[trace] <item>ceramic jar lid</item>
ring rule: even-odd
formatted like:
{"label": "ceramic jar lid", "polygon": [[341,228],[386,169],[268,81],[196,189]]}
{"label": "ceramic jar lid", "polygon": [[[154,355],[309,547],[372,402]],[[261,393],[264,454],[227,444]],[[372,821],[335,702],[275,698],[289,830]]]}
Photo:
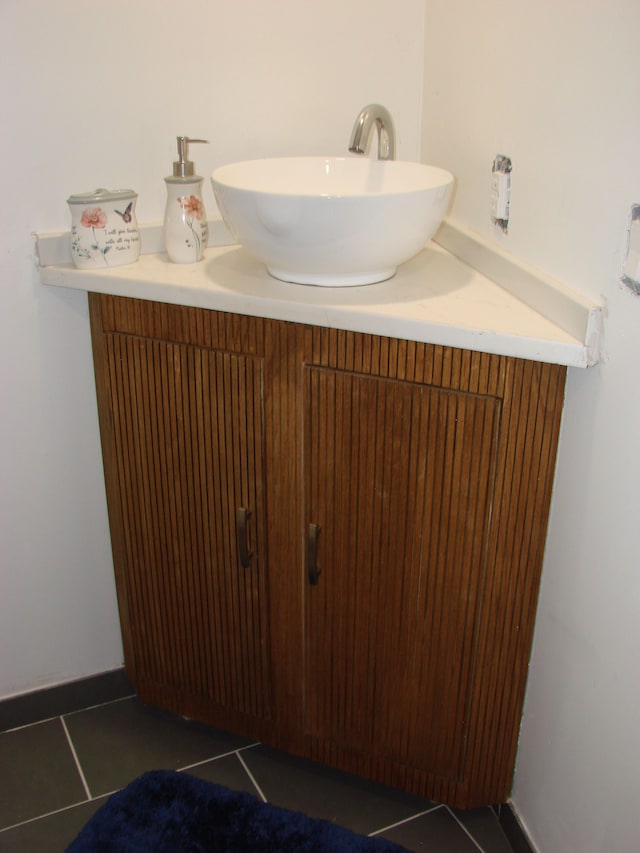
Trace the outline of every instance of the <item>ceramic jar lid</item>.
{"label": "ceramic jar lid", "polygon": [[91,192],[70,195],[67,201],[68,204],[92,204],[130,200],[137,197],[137,193],[133,190],[129,189],[121,189],[109,190],[102,187]]}

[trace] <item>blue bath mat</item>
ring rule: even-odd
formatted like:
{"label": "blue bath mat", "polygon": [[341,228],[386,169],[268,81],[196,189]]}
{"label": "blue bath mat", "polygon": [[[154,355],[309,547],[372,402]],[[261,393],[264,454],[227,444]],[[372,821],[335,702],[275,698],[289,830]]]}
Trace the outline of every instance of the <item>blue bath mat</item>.
{"label": "blue bath mat", "polygon": [[111,797],[95,814],[68,848],[66,853],[215,853],[335,853],[406,853],[402,848],[383,839],[362,836],[324,820],[318,820],[261,802],[247,793],[233,791],[186,774],[172,771],[152,771],[145,774]]}

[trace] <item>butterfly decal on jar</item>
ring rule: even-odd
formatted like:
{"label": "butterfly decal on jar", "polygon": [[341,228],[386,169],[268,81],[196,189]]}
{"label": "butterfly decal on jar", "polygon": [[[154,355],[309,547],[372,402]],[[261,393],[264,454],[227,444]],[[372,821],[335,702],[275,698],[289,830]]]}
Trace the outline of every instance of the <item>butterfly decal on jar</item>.
{"label": "butterfly decal on jar", "polygon": [[119,210],[115,209],[115,213],[119,215],[125,223],[130,223],[132,220],[132,208],[133,202],[130,202],[126,208],[124,212],[120,212]]}

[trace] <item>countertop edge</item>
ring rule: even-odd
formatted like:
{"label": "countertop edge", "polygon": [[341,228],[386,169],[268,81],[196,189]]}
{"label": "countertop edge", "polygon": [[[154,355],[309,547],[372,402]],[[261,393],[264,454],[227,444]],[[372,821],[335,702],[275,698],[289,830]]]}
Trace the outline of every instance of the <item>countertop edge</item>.
{"label": "countertop edge", "polygon": [[[136,264],[108,271],[78,270],[70,264],[69,233],[35,234],[40,280],[44,284],[220,310],[400,338],[582,368],[598,363],[602,330],[601,306],[548,278],[455,224],[445,221],[433,241],[442,249],[504,290],[555,325],[573,340],[553,340],[520,333],[512,334],[448,322],[382,315],[363,306],[344,308],[330,303],[311,306],[282,299],[237,293],[230,289],[213,291],[164,281],[151,282],[136,275]],[[162,229],[160,224],[141,226],[142,254],[159,254],[162,250]],[[211,220],[209,246],[215,249],[235,245],[221,220]]]}
{"label": "countertop edge", "polygon": [[460,224],[451,220],[445,220],[433,238],[436,243],[468,265],[499,285],[517,298],[585,344],[589,352],[589,364],[596,364],[599,358],[599,345],[602,328],[602,306],[575,290],[488,241]]}

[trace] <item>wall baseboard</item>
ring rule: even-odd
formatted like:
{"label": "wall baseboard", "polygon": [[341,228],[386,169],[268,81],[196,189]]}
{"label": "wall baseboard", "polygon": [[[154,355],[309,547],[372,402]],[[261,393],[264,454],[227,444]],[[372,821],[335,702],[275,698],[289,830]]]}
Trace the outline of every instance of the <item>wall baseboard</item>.
{"label": "wall baseboard", "polygon": [[535,849],[532,845],[519,821],[511,803],[504,803],[494,807],[501,827],[514,853],[535,853]]}
{"label": "wall baseboard", "polygon": [[0,701],[0,732],[17,728],[82,709],[129,696],[134,693],[122,667],[118,669],[48,688],[31,692]]}

